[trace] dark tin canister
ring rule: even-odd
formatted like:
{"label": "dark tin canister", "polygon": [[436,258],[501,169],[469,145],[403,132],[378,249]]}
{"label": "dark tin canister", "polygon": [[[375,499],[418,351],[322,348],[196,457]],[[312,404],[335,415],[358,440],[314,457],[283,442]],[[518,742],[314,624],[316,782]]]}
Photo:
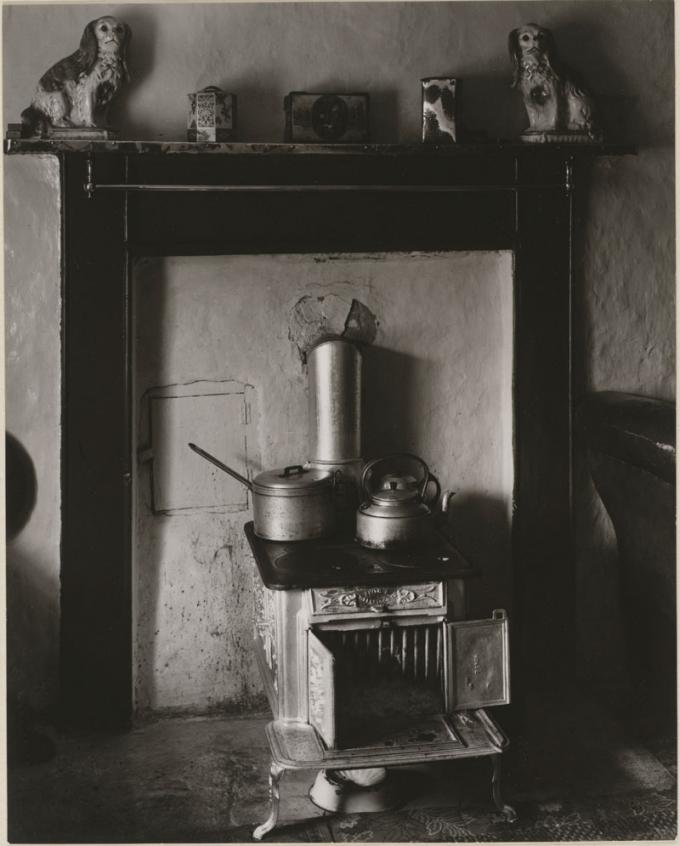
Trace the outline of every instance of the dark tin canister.
{"label": "dark tin canister", "polygon": [[284,98],[285,124],[285,140],[292,142],[339,143],[359,143],[369,141],[369,94],[348,94],[291,92]]}

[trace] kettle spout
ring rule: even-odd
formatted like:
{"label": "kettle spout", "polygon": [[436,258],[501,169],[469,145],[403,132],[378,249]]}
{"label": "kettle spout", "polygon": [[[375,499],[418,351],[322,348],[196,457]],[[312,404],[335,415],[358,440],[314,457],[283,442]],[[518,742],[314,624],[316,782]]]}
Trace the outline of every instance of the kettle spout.
{"label": "kettle spout", "polygon": [[441,501],[441,511],[443,515],[449,512],[450,501],[455,495],[455,491],[446,491],[442,494]]}

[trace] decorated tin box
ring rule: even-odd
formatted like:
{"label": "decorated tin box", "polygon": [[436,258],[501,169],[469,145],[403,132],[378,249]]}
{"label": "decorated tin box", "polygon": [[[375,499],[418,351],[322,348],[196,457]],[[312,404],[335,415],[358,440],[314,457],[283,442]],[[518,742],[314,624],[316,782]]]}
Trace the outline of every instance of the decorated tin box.
{"label": "decorated tin box", "polygon": [[284,108],[286,117],[285,132],[285,140],[294,142],[345,143],[357,143],[366,142],[369,137],[369,94],[328,94],[292,92],[284,98]]}
{"label": "decorated tin box", "polygon": [[216,86],[209,86],[199,91],[188,95],[190,104],[187,135],[188,141],[201,141],[224,142],[234,140],[236,132],[236,95],[226,93]]}
{"label": "decorated tin box", "polygon": [[455,111],[457,80],[453,78],[428,77],[421,80],[422,86],[422,142],[437,144],[450,144],[457,142],[457,135]]}

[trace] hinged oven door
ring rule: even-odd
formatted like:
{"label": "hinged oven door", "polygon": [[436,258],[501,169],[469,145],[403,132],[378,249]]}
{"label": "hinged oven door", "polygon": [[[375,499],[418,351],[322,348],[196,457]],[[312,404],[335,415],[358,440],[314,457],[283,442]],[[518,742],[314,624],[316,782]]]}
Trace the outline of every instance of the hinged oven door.
{"label": "hinged oven door", "polygon": [[508,639],[508,620],[504,610],[496,609],[491,619],[454,622],[444,624],[445,707],[447,712],[476,709],[510,703],[510,681]]}
{"label": "hinged oven door", "polygon": [[307,634],[308,639],[307,646],[309,723],[314,727],[328,748],[334,748],[336,741],[336,703],[335,680],[335,659],[331,651],[310,629]]}

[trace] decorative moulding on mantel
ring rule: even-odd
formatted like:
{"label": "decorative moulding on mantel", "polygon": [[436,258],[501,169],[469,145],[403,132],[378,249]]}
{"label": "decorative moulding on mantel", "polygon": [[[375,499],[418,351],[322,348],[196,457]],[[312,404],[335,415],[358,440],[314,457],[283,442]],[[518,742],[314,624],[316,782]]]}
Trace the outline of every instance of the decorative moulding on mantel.
{"label": "decorative moulding on mantel", "polygon": [[318,155],[334,156],[363,155],[393,157],[398,156],[446,157],[451,158],[468,155],[491,155],[514,153],[526,153],[529,148],[532,155],[541,150],[554,154],[585,155],[595,156],[635,154],[637,150],[631,145],[600,143],[584,144],[555,143],[548,145],[528,145],[519,141],[504,141],[484,143],[447,145],[417,144],[355,144],[229,143],[171,141],[94,141],[85,139],[71,140],[35,138],[31,139],[5,138],[5,153],[12,154],[48,153],[59,154],[77,153],[138,155],[203,154],[230,155]]}

